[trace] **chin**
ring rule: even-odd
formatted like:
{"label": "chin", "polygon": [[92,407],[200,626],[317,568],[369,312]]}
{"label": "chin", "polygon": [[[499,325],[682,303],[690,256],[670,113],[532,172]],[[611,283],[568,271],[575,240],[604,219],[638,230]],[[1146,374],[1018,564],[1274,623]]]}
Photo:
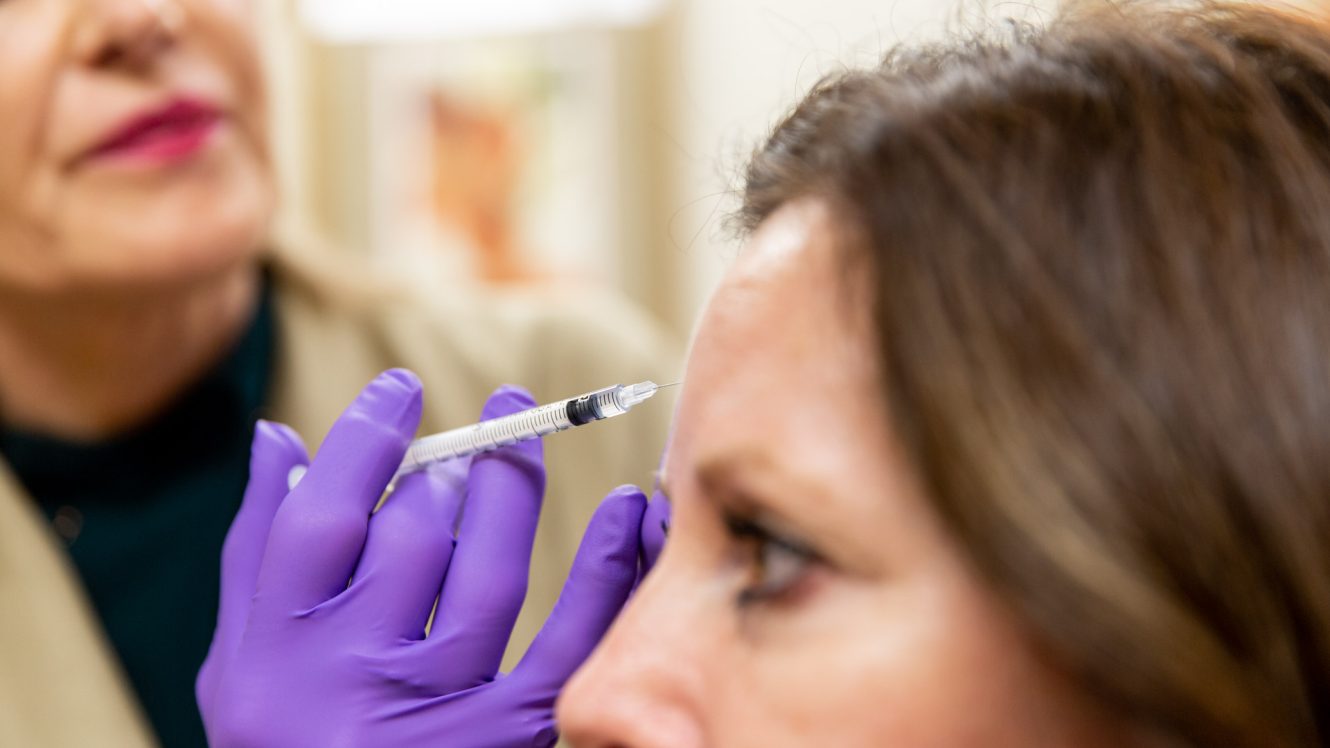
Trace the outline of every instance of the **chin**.
{"label": "chin", "polygon": [[75,252],[77,285],[87,292],[97,287],[104,293],[118,291],[141,292],[149,290],[168,292],[174,288],[184,289],[217,278],[240,267],[257,264],[268,239],[274,204],[272,191],[264,181],[235,186],[212,199],[187,201],[167,200],[139,213],[139,222],[115,220],[88,234],[103,240],[85,243],[84,251]]}
{"label": "chin", "polygon": [[149,285],[164,290],[175,288],[186,288],[217,279],[242,267],[259,265],[263,244],[261,235],[239,237],[227,242],[214,241],[175,245],[170,256],[156,257],[138,273],[125,279],[124,286]]}
{"label": "chin", "polygon": [[87,282],[101,285],[107,290],[116,287],[128,290],[187,288],[216,279],[244,266],[256,266],[259,262],[267,234],[267,220],[250,225],[200,226],[195,231],[126,244],[115,266],[104,268],[86,278]]}

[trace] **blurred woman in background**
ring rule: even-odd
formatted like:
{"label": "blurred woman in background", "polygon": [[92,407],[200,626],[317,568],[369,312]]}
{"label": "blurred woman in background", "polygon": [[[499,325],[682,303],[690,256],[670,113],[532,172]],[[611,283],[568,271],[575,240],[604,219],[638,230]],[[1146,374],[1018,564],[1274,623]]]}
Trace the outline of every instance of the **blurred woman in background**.
{"label": "blurred woman in background", "polygon": [[[826,80],[780,125],[749,167],[742,220],[753,231],[748,248],[710,303],[695,340],[663,478],[675,511],[664,555],[562,697],[558,717],[566,738],[585,748],[851,746],[1309,746],[1330,744],[1330,261],[1330,31],[1324,24],[1249,5],[1115,6],[1072,12],[1046,29],[895,54],[881,68]],[[301,707],[291,694],[328,683],[317,668],[275,658],[248,658],[240,647],[238,702],[209,715],[218,735],[244,735],[237,745],[283,744],[262,726],[289,724]],[[431,697],[365,667],[357,684],[323,698],[375,709],[341,711],[346,736],[372,724],[454,713],[470,691]],[[306,500],[293,493],[273,524],[271,549],[284,546]],[[454,724],[428,736],[454,746],[549,744],[482,739]],[[247,636],[261,641],[284,619],[254,607]],[[328,653],[364,652],[355,630],[320,642]],[[262,563],[275,580],[301,566],[269,554]],[[244,698],[261,683],[282,683],[262,700]],[[364,485],[349,467],[343,491]]]}
{"label": "blurred woman in background", "polygon": [[[0,326],[0,745],[138,745],[156,738],[173,747],[204,744],[192,686],[216,622],[220,550],[245,485],[254,420],[260,413],[286,421],[311,439],[321,436],[350,395],[385,367],[409,364],[432,386],[422,428],[430,431],[473,421],[493,385],[521,380],[543,397],[564,396],[615,381],[671,376],[673,366],[659,334],[634,311],[612,300],[496,300],[452,288],[429,302],[397,293],[331,255],[298,255],[269,238],[275,191],[265,128],[264,91],[248,3],[217,0],[9,0],[0,5]],[[546,519],[532,579],[532,621],[547,613],[595,497],[615,481],[639,480],[654,466],[664,432],[664,409],[655,410],[553,446],[555,511]]]}

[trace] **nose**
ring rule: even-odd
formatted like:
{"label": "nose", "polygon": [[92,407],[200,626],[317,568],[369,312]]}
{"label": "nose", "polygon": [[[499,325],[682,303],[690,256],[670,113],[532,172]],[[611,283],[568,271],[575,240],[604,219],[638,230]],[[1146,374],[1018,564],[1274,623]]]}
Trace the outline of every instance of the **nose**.
{"label": "nose", "polygon": [[578,748],[706,748],[706,740],[700,705],[706,703],[704,662],[704,622],[688,615],[687,604],[669,593],[666,567],[658,567],[627,607],[597,651],[567,685],[557,705],[559,727],[565,739]]}
{"label": "nose", "polygon": [[81,60],[92,66],[140,71],[155,64],[161,55],[176,44],[184,19],[184,12],[175,0],[82,0],[83,11],[75,39],[75,46]]}

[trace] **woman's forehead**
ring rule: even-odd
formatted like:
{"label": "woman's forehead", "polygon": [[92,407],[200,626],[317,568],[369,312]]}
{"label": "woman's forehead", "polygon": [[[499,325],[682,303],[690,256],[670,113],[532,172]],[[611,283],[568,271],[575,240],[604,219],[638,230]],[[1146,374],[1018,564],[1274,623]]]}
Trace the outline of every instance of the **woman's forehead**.
{"label": "woman's forehead", "polygon": [[699,368],[702,376],[713,358],[723,359],[724,369],[743,364],[775,365],[777,358],[803,362],[807,356],[859,360],[867,346],[868,315],[855,312],[855,305],[845,301],[859,295],[845,264],[854,260],[838,246],[839,239],[829,210],[821,200],[807,199],[787,204],[762,223],[718,287],[702,315],[690,354],[690,369]]}
{"label": "woman's forehead", "polygon": [[836,330],[825,330],[824,307],[829,307],[831,273],[819,266],[826,262],[814,249],[818,238],[818,220],[814,211],[795,210],[775,215],[754,236],[709,301],[696,335],[689,362],[689,378],[722,376],[739,368],[754,370],[779,364],[781,359],[797,359],[800,354],[812,354],[825,341],[818,331],[834,335]]}
{"label": "woman's forehead", "polygon": [[876,369],[865,330],[845,315],[843,256],[832,248],[827,211],[815,203],[799,203],[778,211],[755,233],[744,254],[714,294],[699,326],[688,362],[678,426],[685,438],[693,429],[712,432],[707,441],[743,435],[776,439],[794,418],[806,424],[823,416],[802,411],[798,403],[812,397],[822,414],[857,409],[864,398],[876,396]]}
{"label": "woman's forehead", "polygon": [[805,275],[830,269],[833,239],[831,212],[823,201],[813,198],[807,198],[788,203],[777,210],[754,231],[734,266],[728,271],[717,293],[719,295],[732,286],[742,286],[790,280],[792,275]]}

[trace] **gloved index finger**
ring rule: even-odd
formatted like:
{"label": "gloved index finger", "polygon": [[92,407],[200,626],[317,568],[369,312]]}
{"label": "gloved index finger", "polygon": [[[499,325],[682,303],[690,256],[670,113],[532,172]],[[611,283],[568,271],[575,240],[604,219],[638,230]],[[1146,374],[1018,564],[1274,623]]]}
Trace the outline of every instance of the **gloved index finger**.
{"label": "gloved index finger", "polygon": [[302,610],[318,605],[344,590],[363,548],[370,514],[400,464],[419,423],[422,405],[421,384],[413,373],[394,369],[379,376],[364,389],[333,426],[308,471],[280,507],[274,521],[259,580],[258,594],[263,602],[290,610]]}
{"label": "gloved index finger", "polygon": [[590,654],[617,616],[629,595],[637,574],[639,536],[647,499],[636,486],[623,486],[611,493],[596,510],[580,545],[568,578],[552,613],[513,674],[527,680],[537,688],[555,694]]}
{"label": "gloved index finger", "polygon": [[[458,685],[494,677],[526,594],[532,545],[534,541],[545,484],[542,446],[538,440],[518,444],[472,459],[466,502],[451,565],[441,593],[435,624],[427,640],[427,649],[447,649],[449,678],[455,678]],[[531,408],[535,402],[528,393],[516,387],[503,387],[488,400],[482,417],[489,419]]]}
{"label": "gloved index finger", "polygon": [[366,628],[382,629],[393,641],[404,639],[415,640],[423,638],[426,625],[448,567],[453,548],[453,528],[462,501],[464,481],[452,482],[443,469],[430,469],[406,475],[397,485],[392,495],[369,523],[368,536],[349,591],[354,599],[348,601]]}

